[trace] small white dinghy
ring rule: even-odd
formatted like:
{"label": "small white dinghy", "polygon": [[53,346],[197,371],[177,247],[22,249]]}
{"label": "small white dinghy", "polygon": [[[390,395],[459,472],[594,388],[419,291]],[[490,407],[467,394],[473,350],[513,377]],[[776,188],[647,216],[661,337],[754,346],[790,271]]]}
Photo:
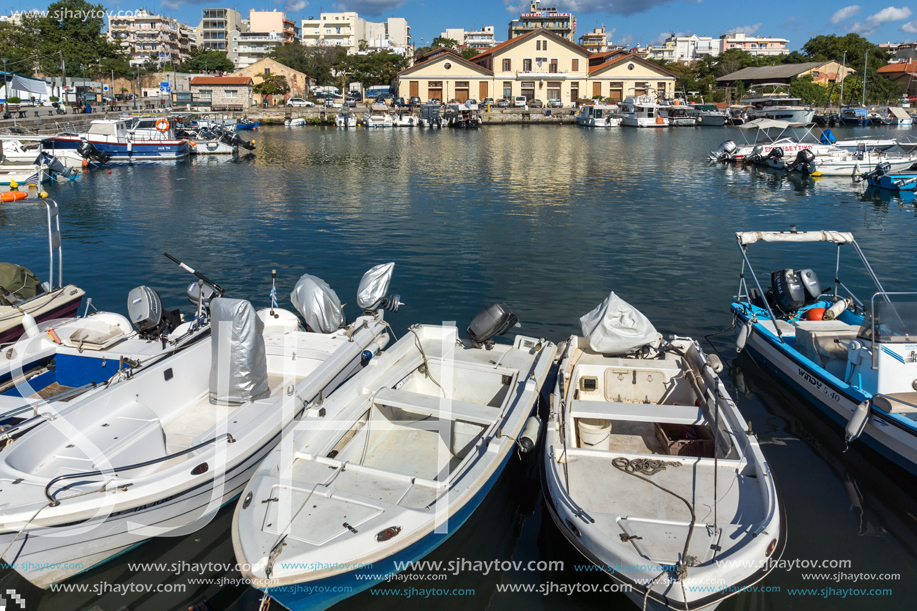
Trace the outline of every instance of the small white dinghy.
{"label": "small white dinghy", "polygon": [[[260,461],[279,441],[282,433],[307,410],[369,362],[388,341],[380,310],[367,313],[345,327],[339,298],[322,280],[305,274],[290,297],[311,331],[300,331],[300,320],[291,312],[274,307],[256,312],[248,301],[217,297],[209,305],[212,335],[143,370],[131,378],[72,405],[0,453],[0,557],[36,586],[46,587],[106,561],[155,536],[181,536],[205,525],[220,507],[237,497]],[[385,292],[394,263],[369,270],[361,283],[361,292]],[[376,305],[397,309],[398,298],[375,298]]]}
{"label": "small white dinghy", "polygon": [[505,331],[517,321],[505,306],[499,303],[481,312],[469,326],[470,343],[461,342],[454,326],[415,325],[410,332],[324,402],[323,411],[313,409],[263,462],[244,492],[233,519],[233,547],[245,578],[290,610],[322,609],[372,586],[403,569],[394,563],[421,559],[452,535],[484,500],[517,447],[531,450],[537,438],[537,419],[529,417],[554,358],[555,345],[542,339],[516,336],[512,345],[496,344],[490,338]]}
{"label": "small white dinghy", "polygon": [[686,337],[664,342],[646,318],[613,293],[603,303],[581,319],[584,337],[571,336],[561,362],[546,429],[543,466],[544,491],[551,516],[566,539],[589,560],[618,582],[632,586],[628,596],[641,608],[683,610],[709,608],[765,577],[782,554],[786,541],[786,522],[772,475],[759,446],[716,373],[722,364],[714,356],[708,359],[696,341]]}

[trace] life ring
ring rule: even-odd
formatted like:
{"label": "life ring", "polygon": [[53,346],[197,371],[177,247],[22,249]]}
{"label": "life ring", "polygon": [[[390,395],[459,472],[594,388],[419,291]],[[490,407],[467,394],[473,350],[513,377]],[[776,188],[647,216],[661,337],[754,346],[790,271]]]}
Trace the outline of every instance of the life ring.
{"label": "life ring", "polygon": [[0,201],[4,202],[8,202],[15,201],[26,198],[29,194],[27,192],[15,191],[0,193]]}
{"label": "life ring", "polygon": [[162,118],[156,121],[155,128],[162,133],[163,133],[169,130],[170,126],[169,122],[166,118]]}

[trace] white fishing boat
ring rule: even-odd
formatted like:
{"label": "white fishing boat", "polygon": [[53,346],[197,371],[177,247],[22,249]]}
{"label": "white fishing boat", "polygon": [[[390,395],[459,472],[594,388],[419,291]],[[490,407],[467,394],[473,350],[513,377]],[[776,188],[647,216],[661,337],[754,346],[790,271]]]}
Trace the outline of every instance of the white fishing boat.
{"label": "white fishing boat", "polygon": [[816,108],[802,104],[802,100],[780,90],[787,86],[783,84],[763,84],[758,87],[772,87],[774,92],[761,94],[762,97],[743,99],[743,103],[755,107],[755,117],[779,120],[794,123],[811,123],[815,117]]}
{"label": "white fishing boat", "polygon": [[410,113],[400,112],[393,117],[393,126],[398,127],[413,127],[419,125],[419,119]]}
{"label": "white fishing boat", "polygon": [[[256,467],[306,409],[316,404],[372,359],[387,344],[386,325],[379,310],[371,310],[345,326],[339,299],[323,281],[305,274],[290,296],[308,330],[300,331],[301,320],[293,313],[273,306],[256,312],[248,301],[215,297],[207,306],[213,333],[121,382],[57,411],[50,409],[48,422],[29,431],[0,453],[0,480],[17,487],[0,508],[0,556],[25,578],[43,588],[106,561],[153,537],[185,534],[205,525],[219,508],[237,497]],[[360,299],[386,291],[393,264],[370,269],[361,285]],[[132,321],[154,319],[160,312],[147,290],[129,304]],[[397,297],[379,298],[374,303],[398,306]]]}
{"label": "white fishing boat", "polygon": [[306,120],[303,118],[295,118],[293,119],[289,119],[285,120],[284,125],[287,127],[302,127],[306,125]]}
{"label": "white fishing boat", "polygon": [[737,126],[742,125],[750,121],[755,119],[754,106],[742,104],[729,106],[726,111],[726,122],[730,125]]}
{"label": "white fishing boat", "polygon": [[[45,282],[40,282],[37,276],[24,267],[6,263],[0,274],[0,347],[7,348],[25,333],[24,322],[32,329],[34,323],[74,316],[85,293],[82,289],[70,284],[64,284],[62,277],[62,247],[60,230],[59,207],[53,199],[28,200],[29,207],[39,203],[45,204],[47,215],[47,229],[49,257],[49,273]],[[0,375],[0,382],[6,379]],[[57,278],[55,283],[55,268]]]}
{"label": "white fishing boat", "polygon": [[[851,232],[831,231],[796,232],[795,227],[789,232],[759,231],[736,232],[736,239],[743,260],[737,300],[730,306],[738,324],[737,350],[747,351],[756,361],[773,372],[834,423],[850,444],[858,440],[895,465],[917,475],[917,395],[913,383],[917,376],[917,359],[913,358],[917,331],[916,292],[886,292]],[[748,258],[748,247],[758,243],[786,245],[795,249],[802,243],[837,245],[836,268],[822,273],[835,280],[823,287],[814,269],[782,269],[772,272],[769,290],[765,291]],[[854,250],[876,290],[865,301],[858,298],[841,279],[849,274],[841,268],[841,250]]]}
{"label": "white fishing boat", "polygon": [[460,342],[455,326],[414,325],[405,336],[324,402],[322,410],[310,409],[302,421],[261,464],[236,507],[232,531],[234,551],[245,578],[289,610],[324,609],[403,570],[394,563],[420,560],[456,532],[486,497],[517,450],[532,449],[538,434],[538,420],[529,417],[553,361],[555,345],[542,339],[517,335],[511,345],[496,343],[490,338],[507,330],[517,319],[500,303],[479,314],[468,329],[472,342]]}
{"label": "white fishing boat", "polygon": [[[802,150],[810,150],[816,155],[827,155],[836,153],[840,150],[837,146],[820,142],[811,131],[815,125],[808,123],[796,123],[779,120],[758,118],[738,126],[745,140],[745,144],[738,144],[732,140],[725,141],[707,156],[710,161],[741,161],[758,151],[766,156],[778,147],[787,158],[794,157]],[[751,129],[756,134],[750,143],[745,135]]]}
{"label": "white fishing boat", "polygon": [[694,339],[678,337],[664,342],[646,318],[613,293],[597,309],[581,318],[583,337],[571,336],[560,364],[543,446],[543,487],[549,513],[564,537],[587,559],[615,581],[631,587],[627,595],[642,609],[713,609],[725,599],[762,580],[784,553],[787,535],[784,511],[770,468],[756,439],[717,374],[723,365],[715,356],[708,357]]}
{"label": "white fishing boat", "polygon": [[682,105],[674,105],[672,106],[664,106],[659,109],[659,114],[667,119],[670,126],[677,127],[693,127],[697,125],[697,117],[689,112],[689,107]]}
{"label": "white fishing boat", "polygon": [[364,117],[364,123],[367,127],[374,128],[382,128],[393,127],[393,119],[389,113],[379,110],[373,110],[371,113],[367,113]]}
{"label": "white fishing boat", "polygon": [[617,105],[593,104],[589,104],[580,107],[575,115],[576,122],[579,126],[588,127],[617,127],[621,125],[621,119],[617,113],[618,109]]}
{"label": "white fishing boat", "polygon": [[634,97],[628,97],[620,105],[621,124],[624,126],[635,127],[668,127],[668,119],[659,115],[660,105],[656,103],[656,98],[650,95],[645,94]]}
{"label": "white fishing boat", "polygon": [[357,128],[357,116],[345,110],[338,113],[335,117],[335,126],[341,128]]}
{"label": "white fishing boat", "polygon": [[811,176],[830,176],[857,177],[873,168],[880,163],[888,163],[888,171],[895,172],[909,170],[917,161],[917,155],[897,155],[873,151],[861,151],[841,154],[816,157],[809,166]]}

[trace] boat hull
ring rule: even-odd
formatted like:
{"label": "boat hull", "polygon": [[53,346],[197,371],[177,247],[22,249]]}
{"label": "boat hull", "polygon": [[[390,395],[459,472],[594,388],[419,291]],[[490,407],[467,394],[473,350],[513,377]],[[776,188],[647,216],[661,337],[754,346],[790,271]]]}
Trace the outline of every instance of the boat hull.
{"label": "boat hull", "polygon": [[[167,160],[176,160],[188,157],[190,150],[190,143],[184,140],[159,140],[124,142],[110,142],[102,140],[86,139],[102,153],[108,153],[112,156],[108,162],[128,162],[142,160],[156,161]],[[61,136],[53,139],[55,149],[75,149],[84,141],[80,138],[73,136]]]}
{"label": "boat hull", "polygon": [[[752,326],[745,349],[756,361],[765,366],[840,427],[841,434],[859,404],[870,396],[845,384],[822,371],[802,356],[797,357],[781,347],[779,339],[757,323]],[[868,422],[859,440],[884,457],[913,474],[917,474],[917,434],[897,422],[891,415],[871,406]],[[744,323],[748,319],[737,311],[739,317]]]}
{"label": "boat hull", "polygon": [[648,128],[655,128],[668,127],[669,123],[668,119],[661,117],[652,118],[632,117],[624,116],[621,122],[622,126]]}
{"label": "boat hull", "polygon": [[[61,290],[61,295],[42,303],[41,296],[31,301],[33,307],[28,303],[18,305],[25,308],[38,323],[50,320],[75,317],[85,291],[70,285]],[[5,315],[0,323],[0,345],[15,342],[25,333],[21,323],[21,314],[14,321],[6,319]],[[1,310],[13,310],[13,307],[5,307]]]}

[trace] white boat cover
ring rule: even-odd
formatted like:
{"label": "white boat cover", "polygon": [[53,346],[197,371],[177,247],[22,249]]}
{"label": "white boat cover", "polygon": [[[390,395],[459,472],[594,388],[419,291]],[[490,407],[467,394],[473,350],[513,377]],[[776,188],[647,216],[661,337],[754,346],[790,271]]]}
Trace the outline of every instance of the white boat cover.
{"label": "white boat cover", "polygon": [[382,298],[386,296],[394,269],[395,263],[390,263],[377,265],[365,273],[358,286],[357,299],[357,305],[364,311],[377,309],[378,303]]}
{"label": "white boat cover", "polygon": [[791,122],[774,119],[761,118],[736,126],[740,129],[782,129],[791,128],[808,127],[812,124],[800,122]]}
{"label": "white boat cover", "polygon": [[212,301],[210,307],[212,331],[212,362],[209,381],[210,403],[224,405],[237,405],[269,396],[265,343],[262,335],[263,325],[250,302],[244,300],[217,298]]}
{"label": "white boat cover", "polygon": [[749,232],[737,232],[736,235],[739,244],[744,245],[752,244],[758,241],[771,242],[817,242],[822,241],[843,244],[854,243],[854,238],[851,232],[826,231],[793,232],[769,232],[751,231]]}
{"label": "white boat cover", "polygon": [[591,348],[598,353],[615,356],[629,354],[646,345],[655,344],[658,340],[658,333],[648,319],[640,312],[611,291],[609,296],[596,308],[580,318],[582,335],[588,340]]}
{"label": "white boat cover", "polygon": [[902,119],[907,119],[911,118],[909,114],[902,108],[898,107],[889,107],[889,111],[897,118]]}
{"label": "white boat cover", "polygon": [[319,278],[305,273],[297,282],[290,296],[291,301],[298,312],[302,315],[307,326],[311,331],[319,333],[331,333],[337,330],[344,322],[344,317],[339,298],[326,282]]}

